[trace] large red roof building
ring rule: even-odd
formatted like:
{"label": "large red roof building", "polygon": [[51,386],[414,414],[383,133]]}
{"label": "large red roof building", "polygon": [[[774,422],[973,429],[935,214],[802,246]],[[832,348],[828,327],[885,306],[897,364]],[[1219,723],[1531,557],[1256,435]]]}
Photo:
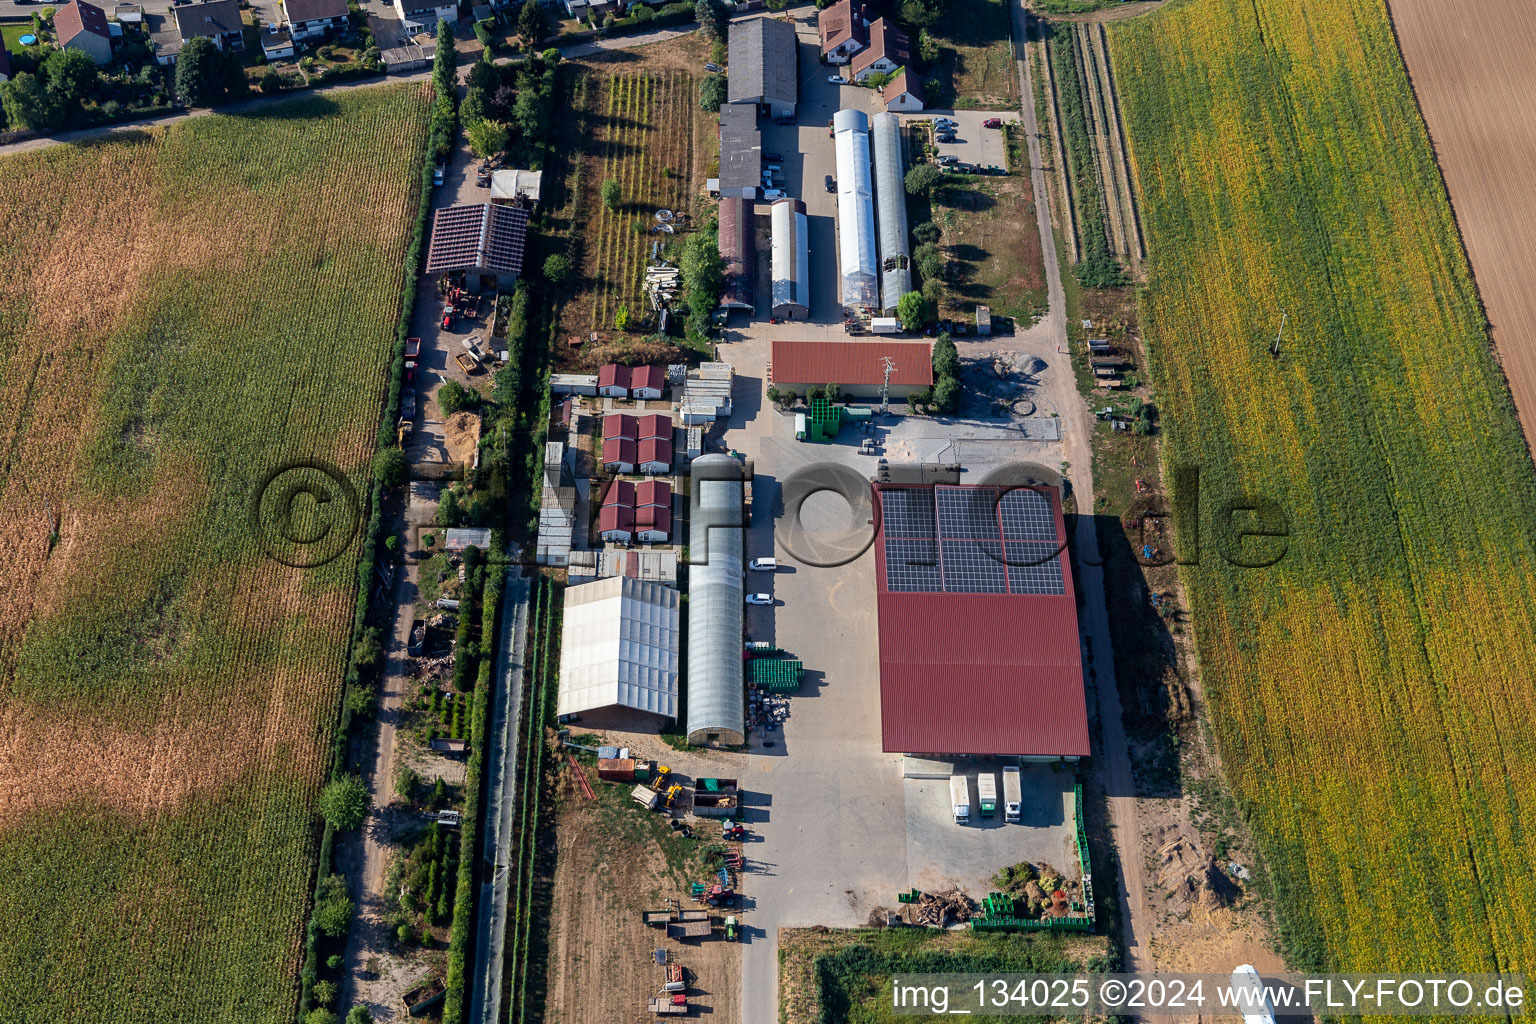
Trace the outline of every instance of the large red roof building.
{"label": "large red roof building", "polygon": [[1075,599],[1059,493],[1052,487],[990,487],[877,485],[876,569],[883,749],[889,752],[946,756],[1017,756],[1039,760],[1074,759],[1089,755],[1089,734]]}

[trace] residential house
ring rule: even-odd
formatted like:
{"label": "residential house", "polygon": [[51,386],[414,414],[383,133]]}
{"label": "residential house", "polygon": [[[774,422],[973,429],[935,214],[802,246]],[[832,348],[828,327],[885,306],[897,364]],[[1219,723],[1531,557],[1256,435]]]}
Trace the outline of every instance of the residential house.
{"label": "residential house", "polygon": [[452,24],[456,24],[458,17],[458,5],[451,2],[445,3],[440,0],[394,0],[393,4],[395,11],[407,34],[414,35],[422,33],[435,34],[439,21],[445,20]]}
{"label": "residential house", "polygon": [[626,481],[615,481],[604,495],[599,515],[599,531],[603,540],[628,543],[635,540],[647,543],[665,543],[670,540],[672,495],[670,484],[662,481],[646,481],[637,485]]}
{"label": "residential house", "polygon": [[[179,39],[182,45],[198,37],[208,37],[220,50],[239,51],[244,49],[244,28],[238,0],[206,0],[200,3],[178,5],[173,8]],[[173,63],[176,55],[172,54],[168,63]]]}
{"label": "residential house", "polygon": [[882,17],[869,25],[869,45],[851,58],[850,67],[854,80],[861,83],[876,74],[887,74],[909,64],[911,60],[911,51],[908,36]]}
{"label": "residential house", "polygon": [[671,471],[673,457],[672,442],[673,427],[670,416],[663,414],[651,414],[637,417],[629,414],[610,414],[604,417],[603,430],[602,463],[606,471],[617,473],[663,474]]}
{"label": "residential house", "polygon": [[602,396],[624,398],[629,397],[630,367],[614,364],[604,364],[599,370],[597,381],[598,386],[597,393]]}
{"label": "residential house", "polygon": [[294,41],[301,42],[322,37],[330,33],[339,34],[345,32],[348,27],[348,5],[346,0],[283,0],[283,19]]}
{"label": "residential house", "polygon": [[882,99],[888,112],[901,112],[910,113],[921,112],[926,105],[921,92],[921,85],[916,76],[904,67],[888,82],[880,90]]}
{"label": "residential house", "polygon": [[53,24],[58,43],[61,48],[79,50],[87,54],[98,65],[110,63],[112,57],[111,34],[107,17],[103,9],[83,0],[75,1],[58,8],[54,16]]}
{"label": "residential house", "polygon": [[839,0],[818,13],[818,26],[822,58],[829,64],[846,64],[853,55],[868,45],[868,23],[863,5],[852,0]]}
{"label": "residential house", "polygon": [[604,416],[603,423],[603,435],[605,442],[611,440],[627,440],[634,441],[639,439],[639,427],[638,418],[634,415],[619,413],[611,413]]}
{"label": "residential house", "polygon": [[657,400],[661,398],[666,385],[665,368],[656,364],[632,368],[630,376],[630,396],[637,400]]}
{"label": "residential house", "polygon": [[729,73],[726,98],[730,104],[751,104],[775,118],[794,117],[798,95],[797,40],[794,23],[776,18],[766,17],[731,22],[729,29]]}
{"label": "residential house", "polygon": [[636,464],[640,473],[650,475],[668,474],[672,470],[673,452],[671,440],[669,436],[665,438],[643,438],[638,444]]}
{"label": "residential house", "polygon": [[604,494],[599,514],[599,534],[603,541],[629,543],[634,539],[635,509],[635,485],[628,481],[619,480],[612,483]]}
{"label": "residential house", "polygon": [[635,472],[638,458],[637,444],[636,440],[625,438],[610,438],[604,440],[602,447],[602,464],[604,469],[611,473],[626,474]]}

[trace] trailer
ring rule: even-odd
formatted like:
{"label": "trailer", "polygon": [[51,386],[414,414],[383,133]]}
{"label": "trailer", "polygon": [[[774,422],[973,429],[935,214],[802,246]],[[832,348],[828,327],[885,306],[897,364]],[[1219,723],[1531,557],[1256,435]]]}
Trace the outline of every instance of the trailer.
{"label": "trailer", "polygon": [[413,360],[418,360],[420,355],[422,341],[420,337],[407,337],[405,345],[405,358]]}
{"label": "trailer", "polygon": [[736,779],[720,778],[700,778],[695,781],[693,796],[693,808],[696,815],[714,817],[734,817],[739,807]]}
{"label": "trailer", "polygon": [[979,772],[977,780],[979,813],[983,817],[994,817],[997,809],[997,796],[996,775],[989,771]]}
{"label": "trailer", "polygon": [[650,910],[642,912],[643,923],[650,926],[665,926],[671,922],[673,914],[672,910]]}
{"label": "trailer", "polygon": [[464,373],[468,376],[476,374],[482,368],[480,363],[464,353],[456,353],[454,358],[456,363]]}
{"label": "trailer", "polygon": [[667,925],[667,933],[669,938],[680,940],[704,938],[710,936],[713,930],[712,922],[706,918],[702,920],[691,920],[674,922]]}
{"label": "trailer", "polygon": [[680,993],[669,996],[652,997],[649,1001],[649,1012],[660,1015],[685,1015],[689,1012],[685,996]]}
{"label": "trailer", "polygon": [[874,334],[897,334],[901,332],[901,323],[896,317],[872,317],[870,321],[870,331]]}
{"label": "trailer", "polygon": [[1019,823],[1021,819],[1021,781],[1020,770],[1018,766],[1008,766],[1003,768],[1003,777],[1005,820],[1010,823]]}
{"label": "trailer", "polygon": [[968,823],[970,815],[969,789],[967,780],[964,775],[957,774],[950,777],[950,791],[954,821],[958,824]]}

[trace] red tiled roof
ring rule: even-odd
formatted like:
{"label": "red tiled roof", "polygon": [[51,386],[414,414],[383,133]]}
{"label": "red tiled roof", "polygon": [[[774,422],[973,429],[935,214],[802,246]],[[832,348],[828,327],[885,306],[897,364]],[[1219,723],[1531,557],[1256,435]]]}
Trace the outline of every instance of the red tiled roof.
{"label": "red tiled roof", "polygon": [[882,18],[875,20],[869,27],[869,45],[852,57],[850,64],[852,72],[856,75],[883,57],[903,66],[911,60],[908,36]]}
{"label": "red tiled roof", "polygon": [[634,509],[625,505],[606,505],[600,510],[599,523],[599,532],[608,532],[612,530],[621,530],[632,533],[634,527],[635,513]]}
{"label": "red tiled roof", "polygon": [[637,429],[638,425],[636,417],[630,414],[618,413],[608,413],[603,420],[603,436],[605,440],[620,438],[634,440],[638,439]]}
{"label": "red tiled roof", "polygon": [[771,371],[773,383],[781,386],[793,384],[820,385],[831,383],[859,386],[879,386],[883,379],[883,357],[889,356],[895,364],[889,383],[898,386],[927,387],[933,384],[931,345],[926,342],[841,341],[817,342],[774,341],[771,352]]}
{"label": "red tiled roof", "polygon": [[671,487],[668,482],[657,480],[647,480],[636,485],[633,500],[636,507],[656,506],[670,509],[672,497]]}
{"label": "red tiled roof", "polygon": [[617,465],[636,465],[636,441],[628,439],[606,439],[603,444],[602,457],[604,466]]}
{"label": "red tiled roof", "polygon": [[672,445],[670,439],[649,438],[639,442],[637,465],[652,463],[659,463],[670,468],[672,460]]}
{"label": "red tiled roof", "polygon": [[661,391],[665,389],[666,381],[666,370],[657,364],[631,368],[630,385],[631,390],[643,388],[649,388]]}
{"label": "red tiled roof", "polygon": [[631,371],[629,367],[616,364],[605,364],[599,368],[598,377],[598,388],[616,386],[628,389],[630,385],[630,377]]}
{"label": "red tiled roof", "polygon": [[61,45],[66,44],[84,30],[104,38],[110,39],[110,32],[106,15],[102,9],[83,0],[77,0],[57,9],[53,22],[55,33]]}
{"label": "red tiled roof", "polygon": [[604,507],[612,505],[634,506],[636,502],[636,485],[630,481],[618,480],[612,483],[604,495],[602,503]]}
{"label": "red tiled roof", "polygon": [[634,522],[637,530],[655,530],[669,535],[671,531],[671,509],[647,506],[636,509],[634,515]]}
{"label": "red tiled roof", "polygon": [[888,752],[963,755],[1088,756],[1090,748],[1075,599],[1058,493],[1050,489],[1065,590],[1061,595],[889,592],[882,530],[875,541],[883,749]]}
{"label": "red tiled roof", "polygon": [[665,414],[650,414],[639,417],[637,439],[658,438],[670,440],[672,436],[672,422],[670,416]]}
{"label": "red tiled roof", "polygon": [[862,43],[866,41],[867,30],[862,19],[862,5],[857,6],[850,0],[840,1],[822,10],[818,16],[818,29],[821,41],[820,46],[823,55],[852,38]]}
{"label": "red tiled roof", "polygon": [[903,67],[881,90],[881,97],[888,101],[893,100],[903,93],[908,93],[922,100],[922,94],[916,86],[916,76],[910,76],[907,68]]}

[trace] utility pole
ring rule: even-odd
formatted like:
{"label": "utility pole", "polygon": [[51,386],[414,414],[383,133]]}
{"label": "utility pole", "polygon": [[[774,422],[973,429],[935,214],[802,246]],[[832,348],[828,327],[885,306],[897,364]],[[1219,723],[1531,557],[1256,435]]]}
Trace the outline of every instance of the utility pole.
{"label": "utility pole", "polygon": [[882,356],[883,379],[881,389],[881,416],[888,414],[889,408],[889,394],[890,378],[895,366],[890,356]]}
{"label": "utility pole", "polygon": [[1280,351],[1281,339],[1288,314],[1286,310],[1282,307],[1282,321],[1273,344],[1271,348],[1270,353],[1274,358],[1278,358]]}

